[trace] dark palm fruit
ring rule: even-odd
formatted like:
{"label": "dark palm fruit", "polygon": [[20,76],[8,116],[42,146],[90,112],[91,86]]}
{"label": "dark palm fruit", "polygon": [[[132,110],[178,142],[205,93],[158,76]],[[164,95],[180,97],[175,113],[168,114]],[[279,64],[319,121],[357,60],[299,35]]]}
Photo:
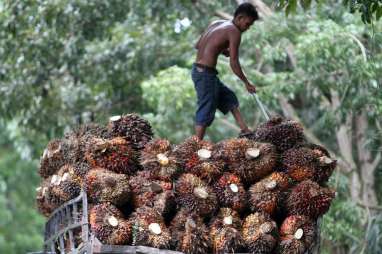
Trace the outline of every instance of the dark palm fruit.
{"label": "dark palm fruit", "polygon": [[168,140],[160,139],[156,139],[149,142],[141,152],[140,162],[144,169],[152,172],[155,178],[161,180],[171,181],[175,176],[178,171],[178,165],[176,157],[173,155],[171,145]]}
{"label": "dark palm fruit", "polygon": [[186,209],[187,211],[199,214],[201,216],[207,216],[212,214],[216,209],[218,204],[216,195],[210,187],[202,180],[198,177],[194,175],[190,174],[182,174],[176,183],[176,189],[175,193],[177,202],[177,204]]}
{"label": "dark palm fruit", "polygon": [[192,136],[184,141],[184,142],[175,147],[174,154],[178,159],[181,165],[187,173],[191,173],[199,177],[208,183],[210,183],[217,178],[216,177],[220,176],[222,172],[224,167],[224,162],[218,161],[213,157],[214,151],[213,152],[214,147],[212,143],[207,141],[201,140],[197,136]]}
{"label": "dark palm fruit", "polygon": [[273,169],[277,161],[277,156],[275,147],[273,145],[265,143],[258,143],[252,140],[242,138],[240,139],[230,139],[220,142],[217,146],[214,156],[220,160],[223,160],[228,166],[229,171],[239,175],[244,183],[251,184],[259,180],[273,172]]}
{"label": "dark palm fruit", "polygon": [[73,166],[67,164],[62,166],[60,170],[56,174],[52,176],[51,180],[50,189],[50,193],[58,197],[60,201],[60,205],[76,197],[80,194],[81,190],[82,179],[75,175]]}
{"label": "dark palm fruit", "polygon": [[316,235],[315,224],[306,216],[293,215],[286,218],[282,224],[280,228],[280,236],[281,240],[277,250],[278,253],[287,254],[303,254],[310,248],[314,241]]}
{"label": "dark palm fruit", "polygon": [[207,226],[203,223],[203,219],[199,216],[193,213],[190,213],[183,209],[176,214],[171,223],[170,229],[172,236],[172,246],[178,251],[191,254],[200,254],[209,253],[211,243]]}
{"label": "dark palm fruit", "polygon": [[274,215],[277,210],[278,206],[281,202],[281,196],[282,192],[288,188],[289,184],[289,177],[285,173],[279,172],[275,172],[270,175],[259,182],[251,186],[248,192],[249,198],[249,203],[252,211],[262,211],[267,213],[272,216]]}
{"label": "dark palm fruit", "polygon": [[262,124],[256,129],[255,134],[255,140],[262,142],[267,142],[271,143],[277,147],[278,151],[282,152],[287,150],[293,147],[297,144],[304,142],[304,138],[303,129],[300,123],[292,120],[287,120],[281,117],[275,117],[263,124]]}
{"label": "dark palm fruit", "polygon": [[58,171],[67,161],[66,154],[68,150],[67,144],[61,139],[56,139],[49,142],[46,149],[45,149],[41,158],[40,161],[39,173],[41,177],[46,178],[52,175]]}
{"label": "dark palm fruit", "polygon": [[89,214],[89,220],[91,229],[93,233],[101,242],[105,244],[116,245],[125,245],[131,243],[131,237],[132,227],[129,221],[124,219],[122,214],[120,210],[113,205],[109,203],[102,203],[91,208]]}
{"label": "dark palm fruit", "polygon": [[130,195],[129,179],[127,175],[123,174],[119,174],[100,168],[96,168],[89,171],[85,178],[85,183],[86,189],[89,199],[93,202],[109,202],[115,205],[122,205],[129,201]]}
{"label": "dark palm fruit", "polygon": [[36,187],[36,193],[37,191],[36,197],[36,201],[37,207],[40,213],[47,217],[49,217],[52,212],[57,206],[56,206],[50,202],[50,196],[49,189],[50,191],[49,185],[51,180],[51,176],[50,178],[45,179],[37,189]]}
{"label": "dark palm fruit", "polygon": [[153,133],[150,125],[148,121],[142,118],[136,114],[126,114],[128,115],[117,116],[111,117],[108,124],[108,131],[112,137],[123,137],[130,143],[131,143],[134,148],[139,150],[143,149],[148,142],[152,139]]}
{"label": "dark palm fruit", "polygon": [[250,253],[263,254],[273,253],[278,240],[278,232],[276,223],[272,220],[268,214],[256,212],[256,213],[249,215],[245,220],[243,224],[242,234],[245,242]]}
{"label": "dark palm fruit", "polygon": [[240,212],[244,210],[246,206],[246,193],[242,183],[239,177],[233,174],[229,173],[224,173],[214,185],[214,190],[218,198],[220,206],[225,207],[229,207],[235,210]]}
{"label": "dark palm fruit", "polygon": [[240,252],[244,250],[245,246],[241,231],[241,221],[237,212],[229,208],[221,208],[218,215],[212,220],[210,228],[210,234],[213,245],[213,249],[214,253],[231,253]]}
{"label": "dark palm fruit", "polygon": [[137,154],[127,142],[123,138],[119,137],[108,140],[96,138],[91,139],[87,146],[87,151],[85,154],[86,159],[92,167],[98,167],[107,169],[113,171],[117,173],[122,173],[131,175],[138,169],[137,158]]}
{"label": "dark palm fruit", "polygon": [[140,207],[131,215],[130,220],[133,226],[133,244],[136,245],[150,246],[151,247],[165,249],[169,249],[170,246],[171,236],[169,229],[167,228],[161,215],[157,213],[155,209],[148,207]]}
{"label": "dark palm fruit", "polygon": [[335,191],[330,188],[321,187],[316,183],[310,180],[306,180],[293,187],[290,193],[287,198],[285,206],[289,215],[304,215],[309,217],[312,219],[316,219],[320,216],[327,212],[330,206],[331,202],[335,196]]}

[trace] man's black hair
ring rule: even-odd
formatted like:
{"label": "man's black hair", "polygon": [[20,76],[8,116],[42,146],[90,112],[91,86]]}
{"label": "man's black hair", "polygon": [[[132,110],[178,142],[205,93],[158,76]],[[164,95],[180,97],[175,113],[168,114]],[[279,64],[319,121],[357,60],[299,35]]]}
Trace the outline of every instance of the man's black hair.
{"label": "man's black hair", "polygon": [[254,20],[258,20],[259,18],[258,13],[256,9],[252,4],[247,2],[248,3],[243,3],[239,5],[235,11],[234,16],[234,18],[241,14],[254,18]]}

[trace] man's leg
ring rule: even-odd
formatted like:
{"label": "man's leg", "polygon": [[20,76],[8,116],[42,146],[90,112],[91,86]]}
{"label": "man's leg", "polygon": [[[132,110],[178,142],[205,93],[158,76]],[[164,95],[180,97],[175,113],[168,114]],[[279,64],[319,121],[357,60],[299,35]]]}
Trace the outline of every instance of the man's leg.
{"label": "man's leg", "polygon": [[203,140],[205,133],[207,127],[205,126],[199,125],[195,125],[195,132],[197,137],[201,140]]}
{"label": "man's leg", "polygon": [[246,133],[251,131],[250,130],[246,124],[243,119],[240,111],[238,107],[234,107],[231,111],[236,121],[240,128],[242,133]]}

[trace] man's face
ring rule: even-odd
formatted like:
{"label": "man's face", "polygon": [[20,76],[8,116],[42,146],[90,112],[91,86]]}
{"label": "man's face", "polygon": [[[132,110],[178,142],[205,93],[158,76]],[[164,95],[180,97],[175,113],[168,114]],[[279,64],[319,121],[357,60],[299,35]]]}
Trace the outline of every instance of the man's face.
{"label": "man's face", "polygon": [[238,22],[239,20],[238,25],[241,31],[244,32],[250,28],[253,24],[255,20],[254,19],[254,18],[248,16],[242,15],[244,16],[239,16],[238,19],[239,17]]}

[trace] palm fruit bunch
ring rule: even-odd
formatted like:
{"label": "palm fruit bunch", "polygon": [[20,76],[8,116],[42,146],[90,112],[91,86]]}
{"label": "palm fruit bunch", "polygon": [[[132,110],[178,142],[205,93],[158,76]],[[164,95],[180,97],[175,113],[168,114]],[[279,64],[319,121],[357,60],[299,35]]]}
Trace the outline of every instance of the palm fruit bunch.
{"label": "palm fruit bunch", "polygon": [[271,218],[267,213],[256,212],[246,217],[243,225],[242,232],[243,238],[245,242],[250,253],[263,254],[273,253],[278,241],[278,230],[277,225]]}
{"label": "palm fruit bunch", "polygon": [[189,254],[199,254],[210,253],[211,245],[211,241],[208,228],[204,223],[202,218],[198,215],[194,213],[190,213],[182,208],[172,220],[170,228],[172,236],[171,244],[174,249],[178,251]]}
{"label": "palm fruit bunch", "polygon": [[173,154],[171,145],[169,141],[164,139],[156,139],[149,142],[144,148],[141,152],[140,163],[144,170],[151,171],[154,178],[160,180],[171,181],[175,177],[178,172],[178,165],[176,157]]}
{"label": "palm fruit bunch", "polygon": [[146,144],[152,139],[153,135],[152,131],[151,126],[148,121],[142,118],[136,114],[128,114],[126,115],[118,116],[114,116],[109,119],[109,122],[107,127],[110,135],[113,137],[122,137],[126,139],[134,148],[139,150],[143,149]]}
{"label": "palm fruit bunch", "polygon": [[176,183],[175,187],[175,191],[176,199],[178,205],[184,208],[189,212],[196,213],[203,217],[208,216],[215,212],[218,206],[218,203],[216,195],[212,188],[209,186],[202,180],[198,177],[192,174],[187,173],[180,176]]}
{"label": "palm fruit bunch", "polygon": [[62,166],[66,164],[68,149],[68,145],[65,141],[64,139],[54,139],[48,143],[47,147],[44,151],[40,161],[39,173],[42,178],[46,178],[52,175],[58,171]]}
{"label": "palm fruit bunch", "polygon": [[332,189],[319,186],[317,183],[310,180],[305,180],[292,188],[287,198],[285,206],[287,211],[289,215],[304,215],[309,217],[312,219],[316,219],[327,212],[330,206],[331,202],[335,196],[335,191]]}
{"label": "palm fruit bunch", "polygon": [[130,221],[133,226],[133,245],[139,245],[148,246],[156,248],[166,249],[170,248],[171,240],[171,235],[169,230],[166,226],[163,218],[155,209],[148,207],[142,206],[144,207],[137,208],[135,212],[130,216]]}
{"label": "palm fruit bunch", "polygon": [[93,167],[98,167],[107,169],[113,171],[117,173],[132,174],[138,169],[137,164],[137,155],[136,151],[132,148],[126,140],[120,137],[109,139],[110,140],[105,139],[95,138],[91,139],[87,145],[87,150],[85,154],[86,159],[89,164]]}
{"label": "palm fruit bunch", "polygon": [[308,251],[310,247],[314,242],[316,235],[316,227],[314,223],[306,216],[293,215],[286,218],[282,224],[280,228],[280,242],[277,249],[277,253],[284,254],[303,254]]}
{"label": "palm fruit bunch", "polygon": [[36,205],[39,212],[45,216],[48,217],[56,207],[52,204],[49,191],[49,184],[50,180],[49,178],[45,180],[44,180],[42,184],[38,187],[36,189]]}
{"label": "palm fruit bunch", "polygon": [[283,153],[282,158],[282,162],[283,166],[287,171],[291,178],[296,181],[303,181],[309,179],[321,184],[326,183],[333,172],[336,166],[336,160],[333,160],[326,149],[318,145],[308,144],[306,145],[300,146],[290,149]]}
{"label": "palm fruit bunch", "polygon": [[287,174],[280,172],[275,172],[270,175],[262,180],[254,184],[250,187],[248,192],[249,200],[250,207],[252,211],[261,211],[267,213],[272,216],[274,216],[281,202],[282,195],[284,191],[286,191],[289,186],[289,178]]}
{"label": "palm fruit bunch", "polygon": [[180,144],[175,147],[174,153],[186,173],[191,173],[199,177],[208,183],[210,183],[216,179],[216,177],[220,176],[224,168],[224,163],[215,159],[213,155],[214,153],[214,146],[211,142],[200,140],[196,136],[192,136]]}
{"label": "palm fruit bunch", "polygon": [[295,121],[291,120],[287,120],[281,117],[275,117],[263,124],[262,124],[256,129],[255,134],[255,140],[260,142],[264,142],[271,143],[276,146],[279,152],[285,151],[293,147],[298,144],[302,143],[305,139],[302,126],[301,124]]}
{"label": "palm fruit bunch", "polygon": [[123,218],[123,215],[119,209],[113,205],[109,203],[101,203],[91,208],[89,212],[89,221],[91,230],[100,241],[105,244],[116,245],[128,245],[131,241],[132,227],[129,221]]}
{"label": "palm fruit bunch", "polygon": [[59,203],[63,203],[68,201],[76,197],[80,194],[81,190],[81,186],[82,182],[80,178],[76,174],[75,176],[74,167],[68,164],[62,166],[58,172],[52,176],[51,181],[51,186],[50,190],[51,194],[59,198]]}
{"label": "palm fruit bunch", "polygon": [[94,168],[88,172],[88,173],[85,177],[85,186],[89,200],[95,203],[102,202],[109,202],[115,205],[122,205],[129,201],[130,195],[129,179],[128,175],[115,173],[111,171],[100,168]]}
{"label": "palm fruit bunch", "polygon": [[246,192],[242,183],[239,177],[231,173],[226,172],[222,175],[214,185],[214,190],[218,199],[220,207],[228,207],[239,212],[243,211],[246,207],[247,204],[246,199]]}
{"label": "palm fruit bunch", "polygon": [[220,253],[241,252],[245,250],[245,243],[241,231],[241,221],[239,216],[237,212],[229,208],[221,208],[218,215],[212,220],[210,227],[210,236],[212,241],[213,251],[215,253]]}
{"label": "palm fruit bunch", "polygon": [[229,171],[239,175],[246,185],[251,184],[270,174],[275,166],[277,161],[277,155],[275,147],[273,145],[265,143],[260,143],[247,139],[241,138],[239,139],[230,139],[220,142],[215,150],[216,157],[220,160],[224,161],[228,166]]}

